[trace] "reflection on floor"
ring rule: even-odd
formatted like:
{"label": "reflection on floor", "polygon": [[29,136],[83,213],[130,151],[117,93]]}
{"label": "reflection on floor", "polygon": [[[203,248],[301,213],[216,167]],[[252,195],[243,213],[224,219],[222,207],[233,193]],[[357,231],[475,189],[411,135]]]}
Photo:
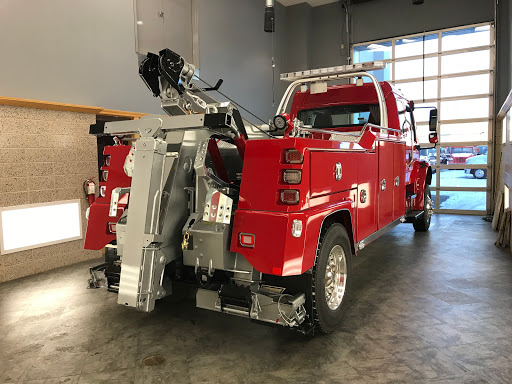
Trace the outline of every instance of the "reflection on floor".
{"label": "reflection on floor", "polygon": [[[85,263],[0,285],[0,383],[257,383],[386,383],[390,382],[447,383],[510,383],[512,376],[512,255],[492,245],[497,234],[478,216],[435,215],[430,233],[414,233],[412,226],[403,224],[364,249],[355,260],[355,287],[352,306],[340,329],[331,335],[308,339],[288,331],[251,323],[244,319],[195,309],[192,300],[168,298],[152,314],[144,314],[116,305],[116,295],[102,290],[86,290],[87,268],[91,263]],[[151,367],[143,366],[142,359],[151,354],[161,354],[167,359],[163,364]]]}

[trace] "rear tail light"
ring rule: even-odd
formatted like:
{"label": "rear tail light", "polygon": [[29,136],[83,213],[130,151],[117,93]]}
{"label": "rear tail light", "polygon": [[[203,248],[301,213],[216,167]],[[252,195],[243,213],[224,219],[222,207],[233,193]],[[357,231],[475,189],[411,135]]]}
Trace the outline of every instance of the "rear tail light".
{"label": "rear tail light", "polygon": [[281,200],[282,203],[291,205],[293,204],[297,204],[299,201],[299,191],[290,189],[288,190],[281,190],[280,196]]}
{"label": "rear tail light", "polygon": [[285,170],[283,173],[283,179],[284,183],[291,184],[300,184],[302,175],[301,170]]}
{"label": "rear tail light", "polygon": [[102,180],[106,182],[108,178],[108,170],[103,170],[102,173]]}
{"label": "rear tail light", "polygon": [[299,164],[303,163],[304,158],[302,153],[295,149],[289,149],[285,151],[285,162],[291,164]]}
{"label": "rear tail light", "polygon": [[111,234],[116,234],[116,224],[118,223],[115,223],[109,222],[107,225],[108,232]]}
{"label": "rear tail light", "polygon": [[105,197],[106,190],[106,186],[100,186],[99,193],[101,197]]}
{"label": "rear tail light", "polygon": [[251,247],[251,248],[255,246],[255,235],[251,234],[244,233],[240,233],[239,236],[240,245],[246,247]]}

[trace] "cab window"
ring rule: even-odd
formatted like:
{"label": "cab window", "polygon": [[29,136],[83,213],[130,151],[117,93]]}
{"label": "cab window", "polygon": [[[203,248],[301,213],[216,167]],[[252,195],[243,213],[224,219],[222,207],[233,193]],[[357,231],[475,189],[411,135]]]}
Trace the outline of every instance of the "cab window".
{"label": "cab window", "polygon": [[306,125],[310,125],[314,128],[327,128],[350,127],[360,127],[367,123],[380,125],[380,113],[378,104],[359,104],[357,105],[343,105],[303,110],[298,112],[297,118]]}

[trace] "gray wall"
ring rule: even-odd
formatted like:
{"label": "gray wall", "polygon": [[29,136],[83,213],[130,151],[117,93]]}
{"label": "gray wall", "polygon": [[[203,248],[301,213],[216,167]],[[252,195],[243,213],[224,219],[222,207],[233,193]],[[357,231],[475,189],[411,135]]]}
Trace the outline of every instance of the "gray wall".
{"label": "gray wall", "polygon": [[89,0],[85,1],[55,0],[38,1],[28,0],[0,0],[0,50],[2,57],[0,76],[0,95],[5,96],[96,106],[107,108],[143,112],[159,112],[159,107],[138,76],[137,59],[135,52],[133,9],[132,1],[122,0]]}
{"label": "gray wall", "polygon": [[[274,35],[274,51],[276,55],[275,80],[275,106],[272,105],[272,34],[263,32],[264,9],[265,5],[264,0],[199,0],[199,15],[200,77],[212,85],[221,77],[224,81],[221,91],[240,104],[267,122],[269,118],[273,117],[282,94],[284,85],[279,83],[279,75],[283,70],[282,53],[285,46],[286,30],[285,9],[280,4],[276,4],[276,31]],[[242,111],[240,112],[252,122],[261,123],[250,117]]]}
{"label": "gray wall", "polygon": [[423,5],[413,5],[411,0],[374,0],[353,6],[353,43],[357,43],[367,41],[421,32],[465,25],[474,23],[485,22],[494,20],[494,5],[493,0],[426,0]]}
{"label": "gray wall", "polygon": [[[357,43],[446,28],[482,22],[492,21],[494,17],[494,9],[493,0],[478,0],[474,1],[462,0],[426,0],[422,6],[413,6],[411,0],[373,0],[368,2],[352,5],[352,34],[351,43]],[[346,51],[345,14],[338,2],[313,8],[313,15],[312,37],[310,37],[313,67],[323,67],[346,63]],[[341,50],[342,42],[345,46],[345,50]]]}
{"label": "gray wall", "polygon": [[[4,96],[97,106],[113,109],[152,113],[162,113],[159,100],[154,98],[138,76],[138,61],[135,49],[133,4],[131,0],[48,0],[44,1],[22,0],[0,0],[0,50],[2,54],[0,77],[0,95]],[[201,76],[214,83],[219,77],[224,79],[223,91],[236,100],[266,120],[274,115],[276,107],[272,106],[271,34],[263,32],[264,0],[200,0],[199,7],[200,28],[199,35]],[[283,88],[278,79],[283,67],[279,53],[285,48],[286,25],[284,7],[277,3],[277,30],[274,36],[276,58],[276,99],[280,98]]]}
{"label": "gray wall", "polygon": [[[99,106],[106,108],[153,113],[161,113],[158,99],[154,99],[138,77],[134,35],[133,5],[131,0],[90,0],[86,1],[54,0],[41,1],[21,0],[0,0],[0,49],[3,54],[0,75],[0,95],[6,96]],[[342,64],[346,63],[346,53],[341,48],[344,24],[345,16],[339,2],[313,8],[304,3],[285,8],[276,2],[276,32],[274,36],[275,72],[273,93],[271,60],[272,54],[272,35],[263,32],[263,18],[264,0],[199,0],[199,33],[201,78],[213,83],[219,78],[225,79],[221,90],[265,120],[273,116],[276,106],[272,102],[273,94],[277,105],[286,85],[278,80],[281,72]],[[353,42],[358,42],[484,21],[493,20],[493,0],[427,0],[423,6],[412,6],[410,0],[374,0],[353,6]],[[510,68],[508,63],[499,61],[498,68]],[[506,21],[500,25],[505,28],[510,19],[507,12]],[[499,90],[501,97],[507,92]],[[510,32],[505,32],[501,35],[509,36]],[[506,87],[511,88],[509,79]]]}
{"label": "gray wall", "polygon": [[[346,56],[347,49],[346,34],[345,13],[342,9],[340,2],[313,8],[312,21],[313,22],[312,35],[310,39],[311,44],[312,60],[311,64],[313,68],[325,67],[339,65],[343,65],[347,63]],[[344,48],[340,47],[344,43]]]}
{"label": "gray wall", "polygon": [[497,57],[496,68],[497,72],[496,85],[496,112],[498,112],[505,100],[512,87],[512,4],[512,0],[500,0],[498,4],[497,13],[496,29],[497,39]]}
{"label": "gray wall", "polygon": [[280,52],[285,68],[285,72],[289,72],[311,68],[311,61],[313,54],[310,48],[311,44],[310,40],[312,33],[313,20],[312,19],[313,7],[306,3],[302,3],[296,5],[287,7],[284,22],[286,26],[286,45],[284,51]]}

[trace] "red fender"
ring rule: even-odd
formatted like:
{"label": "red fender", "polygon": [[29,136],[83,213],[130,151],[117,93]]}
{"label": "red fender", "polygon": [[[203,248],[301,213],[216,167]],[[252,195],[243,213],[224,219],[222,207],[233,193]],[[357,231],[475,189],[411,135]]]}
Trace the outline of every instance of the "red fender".
{"label": "red fender", "polygon": [[[352,206],[353,202],[349,199],[350,191],[341,193],[347,197],[340,196],[342,201],[335,203],[329,203],[309,209],[297,212],[277,212],[244,210],[238,209],[235,214],[230,251],[242,254],[257,271],[267,274],[282,276],[300,275],[311,269],[314,265],[321,228],[325,218],[333,213],[345,210],[350,213],[351,218],[355,217]],[[240,244],[239,238],[241,233],[254,235],[255,243],[250,247],[245,247]],[[300,237],[293,237],[291,231],[293,220],[301,220],[303,231]]]}
{"label": "red fender", "polygon": [[411,175],[409,179],[414,181],[414,192],[416,196],[412,201],[411,210],[423,210],[424,202],[424,195],[426,182],[428,171],[430,166],[428,162],[422,161],[414,160],[412,166]]}

